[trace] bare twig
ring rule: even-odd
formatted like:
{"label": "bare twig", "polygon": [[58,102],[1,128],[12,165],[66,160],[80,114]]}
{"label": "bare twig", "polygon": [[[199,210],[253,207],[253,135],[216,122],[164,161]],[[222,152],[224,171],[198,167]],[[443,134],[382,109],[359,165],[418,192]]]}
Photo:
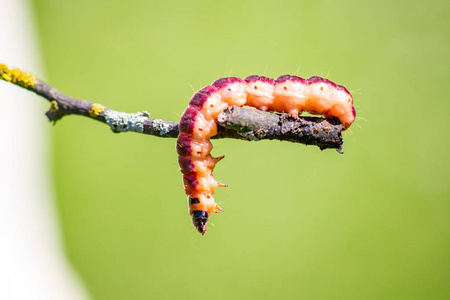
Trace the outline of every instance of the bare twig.
{"label": "bare twig", "polygon": [[[213,138],[231,138],[252,141],[267,139],[271,140],[275,139],[317,146],[321,149],[333,148],[340,152],[343,142],[341,132],[344,128],[337,118],[328,119],[313,117],[300,117],[295,119],[286,114],[281,114],[270,112],[265,112],[249,107],[229,107],[220,114],[217,121],[219,126],[218,135]],[[114,132],[137,132],[162,137],[176,138],[178,134],[178,123],[159,119],[151,119],[148,112],[129,113],[119,112],[90,101],[77,99],[66,95],[38,79],[33,75],[18,69],[9,69],[5,64],[0,64],[0,79],[10,82],[27,89],[45,98],[52,104],[46,114],[49,120],[55,122],[59,120],[65,115],[76,114],[88,117],[109,125]]]}

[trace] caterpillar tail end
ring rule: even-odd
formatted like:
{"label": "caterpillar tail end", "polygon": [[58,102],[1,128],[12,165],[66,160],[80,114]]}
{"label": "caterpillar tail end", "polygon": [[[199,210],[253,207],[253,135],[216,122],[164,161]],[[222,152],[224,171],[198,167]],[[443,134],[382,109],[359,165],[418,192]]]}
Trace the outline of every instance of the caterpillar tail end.
{"label": "caterpillar tail end", "polygon": [[192,221],[194,226],[197,230],[197,231],[203,235],[206,233],[207,225],[209,217],[209,215],[207,212],[203,211],[194,211],[192,214]]}

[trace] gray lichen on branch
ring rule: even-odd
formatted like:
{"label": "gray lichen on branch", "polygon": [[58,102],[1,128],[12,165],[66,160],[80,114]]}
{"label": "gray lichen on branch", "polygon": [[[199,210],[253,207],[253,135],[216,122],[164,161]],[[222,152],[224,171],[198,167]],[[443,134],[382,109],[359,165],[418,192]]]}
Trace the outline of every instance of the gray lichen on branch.
{"label": "gray lichen on branch", "polygon": [[[316,117],[305,117],[293,118],[288,115],[271,112],[265,112],[249,107],[236,107],[232,106],[224,110],[218,117],[218,134],[212,138],[230,138],[251,141],[257,141],[266,139],[273,140],[281,140],[318,146],[320,149],[335,148],[340,154],[343,143],[341,131],[345,128],[337,118],[328,119]],[[114,132],[135,132],[162,137],[176,138],[178,134],[178,123],[159,119],[151,119],[149,112],[128,113],[115,111],[100,104],[67,96],[54,88],[38,79],[30,73],[17,69],[11,69],[6,65],[0,63],[0,79],[7,81],[27,89],[47,99],[52,105],[46,113],[49,120],[55,122],[59,120],[66,115],[74,114],[88,117],[109,125]]]}
{"label": "gray lichen on branch", "polygon": [[109,109],[104,112],[105,116],[106,122],[111,128],[115,132],[133,132],[144,133],[144,124],[146,120],[150,117],[149,113],[145,111],[136,113],[129,113],[119,112]]}

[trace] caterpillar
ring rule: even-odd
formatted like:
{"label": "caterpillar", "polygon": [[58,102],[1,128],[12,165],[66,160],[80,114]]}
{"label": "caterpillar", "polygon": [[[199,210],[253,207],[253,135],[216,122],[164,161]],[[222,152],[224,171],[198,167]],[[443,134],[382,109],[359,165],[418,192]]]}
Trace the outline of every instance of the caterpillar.
{"label": "caterpillar", "polygon": [[217,134],[217,126],[216,121],[219,114],[228,106],[250,106],[265,111],[272,111],[289,114],[295,118],[304,111],[312,114],[338,118],[346,130],[355,119],[356,114],[351,93],[344,87],[336,84],[327,79],[315,76],[305,79],[296,76],[286,75],[280,76],[276,80],[262,76],[252,75],[244,79],[233,77],[221,78],[196,92],[190,100],[189,105],[182,115],[179,124],[179,134],[177,142],[178,161],[183,177],[185,191],[188,196],[188,205],[193,224],[197,231],[204,235],[210,215],[222,210],[212,196],[216,188],[227,186],[216,181],[212,173],[215,166],[224,156],[215,158],[211,156],[212,145],[210,141],[211,137]]}

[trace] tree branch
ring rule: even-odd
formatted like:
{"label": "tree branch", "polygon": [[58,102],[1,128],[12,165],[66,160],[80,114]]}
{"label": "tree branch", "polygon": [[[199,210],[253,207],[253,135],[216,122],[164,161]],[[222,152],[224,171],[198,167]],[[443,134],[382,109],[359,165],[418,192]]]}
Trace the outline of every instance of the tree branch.
{"label": "tree branch", "polygon": [[[218,116],[218,135],[212,138],[231,138],[251,141],[255,141],[267,139],[271,140],[275,139],[318,146],[321,150],[334,147],[340,154],[343,142],[341,131],[345,129],[337,118],[328,119],[316,117],[305,117],[293,118],[286,114],[280,114],[272,112],[265,112],[249,107],[233,107],[228,108]],[[27,89],[47,99],[52,105],[46,113],[49,120],[55,122],[59,120],[66,115],[74,114],[88,117],[109,125],[114,132],[137,132],[162,137],[176,138],[178,134],[178,123],[159,119],[151,119],[149,113],[145,111],[136,113],[127,113],[115,111],[100,104],[67,96],[54,88],[38,79],[33,75],[19,69],[9,69],[7,65],[0,64],[0,79],[10,82]]]}

